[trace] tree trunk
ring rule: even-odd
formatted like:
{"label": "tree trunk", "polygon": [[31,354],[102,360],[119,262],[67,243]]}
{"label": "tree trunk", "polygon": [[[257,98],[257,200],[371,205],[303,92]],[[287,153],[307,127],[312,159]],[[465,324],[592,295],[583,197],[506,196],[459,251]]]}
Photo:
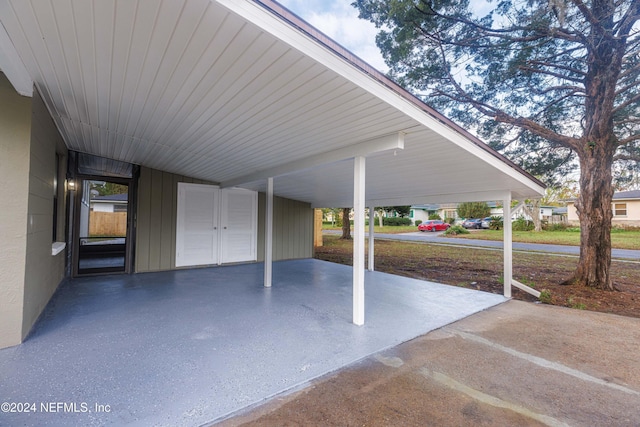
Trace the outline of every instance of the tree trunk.
{"label": "tree trunk", "polygon": [[351,239],[350,226],[350,221],[349,216],[350,212],[350,208],[343,208],[342,213],[342,234],[341,239]]}
{"label": "tree trunk", "polygon": [[611,222],[613,215],[612,206],[613,190],[611,170],[613,159],[613,154],[601,149],[604,144],[590,144],[587,150],[592,152],[580,157],[580,182],[581,192],[576,202],[581,227],[580,258],[574,277],[564,283],[578,284],[605,290],[614,290],[610,274],[611,260]]}
{"label": "tree trunk", "polygon": [[383,225],[383,216],[384,212],[383,210],[379,210],[378,213],[379,223],[379,225],[382,229]]}
{"label": "tree trunk", "polygon": [[526,202],[522,205],[524,210],[531,218],[534,225],[534,231],[538,232],[542,231],[542,221],[540,217],[540,199],[534,199],[530,200],[531,204],[531,208]]}

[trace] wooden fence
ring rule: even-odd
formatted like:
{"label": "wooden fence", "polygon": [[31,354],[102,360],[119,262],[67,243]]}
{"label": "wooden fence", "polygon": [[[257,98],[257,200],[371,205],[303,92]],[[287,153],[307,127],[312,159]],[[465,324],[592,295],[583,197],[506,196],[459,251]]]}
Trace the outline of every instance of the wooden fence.
{"label": "wooden fence", "polygon": [[127,225],[127,212],[99,212],[93,211],[90,212],[89,231],[89,237],[103,236],[118,237],[126,237]]}

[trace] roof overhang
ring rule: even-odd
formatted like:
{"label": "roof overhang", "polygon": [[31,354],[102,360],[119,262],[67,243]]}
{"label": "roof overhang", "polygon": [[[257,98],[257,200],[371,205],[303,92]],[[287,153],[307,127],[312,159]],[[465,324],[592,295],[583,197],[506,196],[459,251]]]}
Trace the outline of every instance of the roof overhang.
{"label": "roof overhang", "polygon": [[0,18],[13,48],[24,65],[23,78],[34,81],[70,149],[228,185],[265,190],[265,177],[274,177],[276,195],[309,202],[315,206],[351,206],[353,202],[353,156],[367,156],[366,204],[379,206],[503,199],[506,194],[518,199],[540,197],[545,187],[531,176],[382,75],[275,2],[266,0],[187,0],[167,2],[130,1],[118,3],[104,0],[32,2],[0,0]]}

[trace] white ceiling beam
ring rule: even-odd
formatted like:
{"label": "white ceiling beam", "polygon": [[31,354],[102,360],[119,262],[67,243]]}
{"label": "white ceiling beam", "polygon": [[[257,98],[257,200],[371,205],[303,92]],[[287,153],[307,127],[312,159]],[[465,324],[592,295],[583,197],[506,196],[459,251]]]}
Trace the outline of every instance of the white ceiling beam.
{"label": "white ceiling beam", "polygon": [[15,89],[20,95],[28,97],[33,97],[33,82],[15,47],[12,42],[3,25],[0,24],[0,70],[4,73]]}
{"label": "white ceiling beam", "polygon": [[236,186],[252,182],[260,181],[272,177],[276,177],[322,165],[361,156],[369,156],[373,154],[394,150],[402,150],[404,147],[404,132],[399,132],[373,139],[368,140],[345,147],[327,152],[311,156],[274,167],[262,170],[220,183],[221,188]]}
{"label": "white ceiling beam", "polygon": [[[437,203],[457,203],[466,202],[499,201],[503,200],[508,192],[504,191],[488,191],[484,192],[459,193],[449,194],[439,194],[392,198],[378,199],[366,199],[366,206],[398,206],[422,204]],[[312,208],[322,208],[339,206],[340,207],[352,207],[350,203],[347,205],[334,200],[326,200],[312,203]]]}

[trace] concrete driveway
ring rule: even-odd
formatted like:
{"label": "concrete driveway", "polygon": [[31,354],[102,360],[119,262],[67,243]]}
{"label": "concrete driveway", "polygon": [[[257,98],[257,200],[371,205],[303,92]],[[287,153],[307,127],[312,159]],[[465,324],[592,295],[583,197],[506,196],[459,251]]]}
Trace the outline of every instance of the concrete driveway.
{"label": "concrete driveway", "polygon": [[275,398],[261,407],[220,424],[225,427],[241,425],[270,426],[280,425],[369,426],[464,426],[640,426],[640,319],[535,304],[512,300],[377,354],[316,382],[295,394]]}

